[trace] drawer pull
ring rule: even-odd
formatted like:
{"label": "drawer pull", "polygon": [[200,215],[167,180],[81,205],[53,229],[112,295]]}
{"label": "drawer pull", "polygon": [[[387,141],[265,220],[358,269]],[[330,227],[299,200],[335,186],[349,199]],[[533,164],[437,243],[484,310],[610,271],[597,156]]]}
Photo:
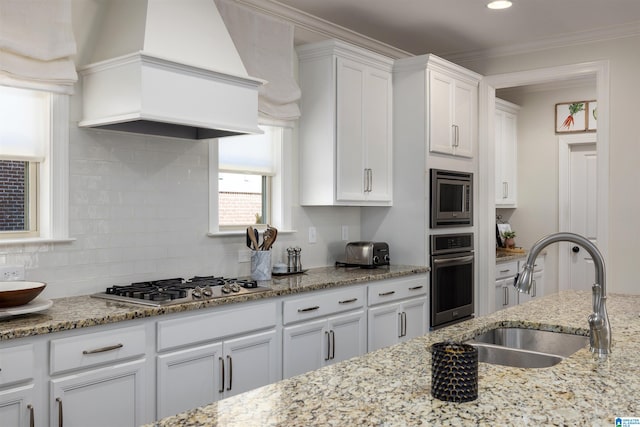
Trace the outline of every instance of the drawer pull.
{"label": "drawer pull", "polygon": [[122,344],[117,344],[115,345],[107,346],[91,350],[85,350],[82,352],[84,355],[88,355],[93,354],[106,352],[116,350],[124,347],[124,345]]}
{"label": "drawer pull", "polygon": [[296,310],[301,313],[304,312],[308,312],[316,310],[320,308],[319,306],[315,306],[306,308]]}
{"label": "drawer pull", "polygon": [[500,270],[500,273],[506,273],[510,271],[510,269],[506,269],[504,270]]}
{"label": "drawer pull", "polygon": [[409,288],[410,292],[412,290],[418,290],[424,287],[422,286],[424,285],[418,285],[420,286],[411,287]]}
{"label": "drawer pull", "polygon": [[346,304],[354,302],[358,301],[357,300],[357,298],[353,298],[351,299],[350,299],[339,301],[339,304]]}
{"label": "drawer pull", "polygon": [[395,291],[389,291],[387,292],[380,293],[377,295],[382,296],[387,296],[395,294]]}

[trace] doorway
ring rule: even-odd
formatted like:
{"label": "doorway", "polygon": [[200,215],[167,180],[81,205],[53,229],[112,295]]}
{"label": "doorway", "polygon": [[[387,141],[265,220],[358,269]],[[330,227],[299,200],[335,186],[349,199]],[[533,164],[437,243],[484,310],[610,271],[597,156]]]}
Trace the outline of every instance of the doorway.
{"label": "doorway", "polygon": [[[584,236],[597,246],[597,150],[595,134],[577,134],[558,137],[559,157],[559,231],[566,231],[576,233]],[[590,290],[595,273],[592,259],[584,249],[578,246],[563,242],[559,246],[559,264],[558,268],[559,284],[559,289]]]}
{"label": "doorway", "polygon": [[[599,112],[597,136],[597,166],[598,174],[596,186],[600,202],[597,206],[596,231],[598,246],[606,261],[608,256],[608,243],[609,127],[609,68],[607,60],[594,62],[487,76],[480,82],[479,105],[479,144],[486,149],[479,152],[479,166],[481,170],[490,171],[495,170],[495,157],[493,111],[495,111],[495,93],[496,89],[548,83],[590,76],[595,78]],[[481,198],[479,205],[479,237],[478,266],[480,279],[476,291],[479,313],[484,314],[493,310],[495,287],[489,285],[494,282],[495,248],[494,232],[495,228],[495,178],[493,173],[486,173],[479,176],[479,191],[486,196]],[[557,281],[559,277],[553,277],[549,280]]]}

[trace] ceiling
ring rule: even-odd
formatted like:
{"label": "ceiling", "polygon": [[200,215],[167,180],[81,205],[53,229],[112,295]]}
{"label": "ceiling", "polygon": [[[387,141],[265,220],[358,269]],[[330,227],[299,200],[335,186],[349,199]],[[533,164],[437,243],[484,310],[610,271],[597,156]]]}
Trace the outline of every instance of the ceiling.
{"label": "ceiling", "polygon": [[559,42],[572,43],[600,38],[608,38],[631,34],[640,34],[640,0],[513,0],[513,5],[510,9],[494,11],[485,6],[487,0],[270,0],[299,10],[413,54],[432,53],[449,59],[466,55],[495,53],[518,50],[529,50]]}

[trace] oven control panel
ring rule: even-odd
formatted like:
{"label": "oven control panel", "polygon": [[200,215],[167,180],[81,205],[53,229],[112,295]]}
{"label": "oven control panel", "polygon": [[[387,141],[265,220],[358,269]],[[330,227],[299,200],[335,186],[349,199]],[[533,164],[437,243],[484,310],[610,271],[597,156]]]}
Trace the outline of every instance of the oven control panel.
{"label": "oven control panel", "polygon": [[473,237],[473,233],[456,233],[454,234],[432,235],[431,238],[431,254],[434,255],[458,252],[464,252],[473,251],[474,246]]}

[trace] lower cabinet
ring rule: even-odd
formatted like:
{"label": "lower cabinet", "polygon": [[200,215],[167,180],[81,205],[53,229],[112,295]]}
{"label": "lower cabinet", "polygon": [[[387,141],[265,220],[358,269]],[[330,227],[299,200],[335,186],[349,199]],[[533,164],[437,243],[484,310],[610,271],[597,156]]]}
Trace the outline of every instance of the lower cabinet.
{"label": "lower cabinet", "polygon": [[196,314],[158,322],[158,342],[156,400],[156,418],[163,418],[280,380],[280,341],[276,326],[276,301],[232,307],[203,314]]}
{"label": "lower cabinet", "polygon": [[544,295],[544,271],[545,255],[540,255],[536,260],[534,266],[533,282],[530,293],[521,293],[516,290],[514,286],[514,281],[516,276],[523,268],[526,260],[504,262],[496,264],[495,299],[495,311],[518,305]]}
{"label": "lower cabinet", "polygon": [[369,308],[368,313],[368,351],[372,351],[423,335],[428,331],[428,304],[426,294],[428,288],[425,275],[413,278],[387,281],[370,285],[368,291]]}
{"label": "lower cabinet", "polygon": [[11,388],[4,391],[0,390],[0,426],[5,426],[26,427],[35,425],[36,415],[33,403],[34,395],[34,384],[30,384],[25,386]]}
{"label": "lower cabinet", "polygon": [[82,427],[90,426],[95,427],[112,427],[139,426],[145,422],[144,416],[146,407],[145,378],[145,372],[146,359],[102,368],[50,380],[50,426],[71,427],[77,426]]}
{"label": "lower cabinet", "polygon": [[[34,375],[35,371],[34,359],[35,353],[33,344],[25,344],[0,349],[0,426],[9,426],[24,427],[34,425],[36,419],[34,399],[35,395]],[[39,415],[41,418],[43,412],[40,407]]]}
{"label": "lower cabinet", "polygon": [[398,343],[425,334],[427,318],[426,319],[427,301],[426,297],[420,297],[397,303],[386,304],[381,306],[370,308],[368,318],[369,327],[368,346],[368,351],[372,351]]}
{"label": "lower cabinet", "polygon": [[287,378],[366,353],[366,315],[364,310],[358,310],[324,319],[305,322],[297,325],[284,328],[283,333],[283,376]]}
{"label": "lower cabinet", "polygon": [[277,381],[276,358],[277,350],[276,331],[270,331],[252,334],[215,343],[178,351],[158,356],[157,365],[157,417],[161,418],[203,405]]}

